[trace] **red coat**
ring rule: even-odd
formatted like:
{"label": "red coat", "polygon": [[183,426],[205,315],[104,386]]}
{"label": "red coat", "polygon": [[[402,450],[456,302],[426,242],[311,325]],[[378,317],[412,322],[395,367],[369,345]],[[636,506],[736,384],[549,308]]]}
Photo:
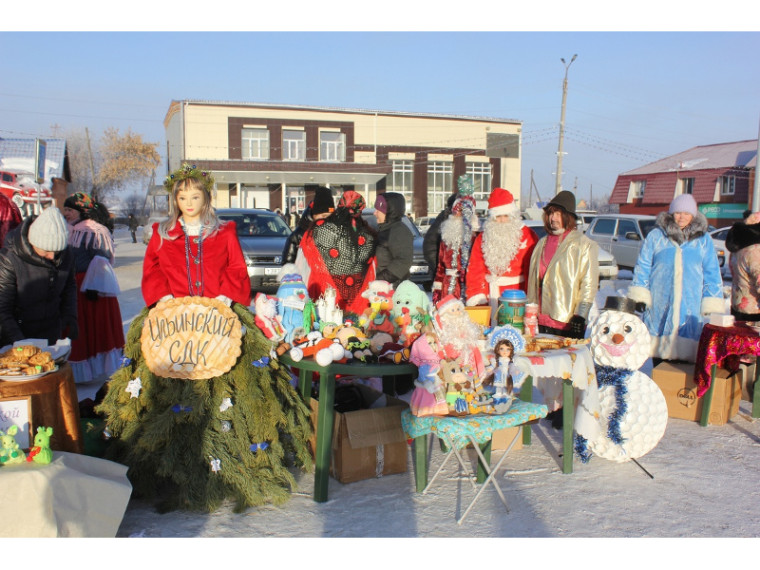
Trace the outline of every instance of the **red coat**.
{"label": "red coat", "polygon": [[[204,297],[214,298],[220,295],[224,295],[241,304],[248,306],[251,301],[251,285],[241,247],[237,237],[235,222],[228,222],[221,225],[219,230],[211,236],[204,238],[202,245],[202,264],[191,264],[193,282],[202,280]],[[179,221],[169,233],[170,239],[160,239],[157,223],[153,224],[153,232],[147,248],[143,264],[142,291],[146,305],[151,306],[166,295],[181,297],[191,295],[188,279],[184,233]],[[190,253],[197,257],[198,249],[195,238],[190,237]],[[203,275],[199,275],[198,268],[202,265]]]}
{"label": "red coat", "polygon": [[493,276],[486,264],[482,249],[483,233],[479,234],[474,241],[467,270],[466,283],[467,306],[491,304],[492,309],[492,321],[495,317],[498,306],[498,299],[502,291],[509,289],[520,289],[527,292],[527,285],[531,255],[538,240],[537,234],[526,226],[522,226],[521,246],[506,271],[499,276]]}

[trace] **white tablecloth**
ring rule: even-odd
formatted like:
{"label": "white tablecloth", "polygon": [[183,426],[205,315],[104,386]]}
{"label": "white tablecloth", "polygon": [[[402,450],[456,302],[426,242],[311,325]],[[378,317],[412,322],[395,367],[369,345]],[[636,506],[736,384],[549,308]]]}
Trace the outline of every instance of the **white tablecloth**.
{"label": "white tablecloth", "polygon": [[52,462],[47,465],[28,463],[0,467],[0,537],[115,537],[130,498],[132,487],[126,476],[127,467],[117,463],[84,455],[55,451]]}

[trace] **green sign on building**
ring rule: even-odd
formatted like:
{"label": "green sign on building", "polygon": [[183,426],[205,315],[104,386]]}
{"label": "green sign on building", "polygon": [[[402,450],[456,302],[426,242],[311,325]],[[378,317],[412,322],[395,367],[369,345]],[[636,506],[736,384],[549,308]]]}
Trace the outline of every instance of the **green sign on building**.
{"label": "green sign on building", "polygon": [[700,205],[698,208],[701,213],[707,218],[714,219],[742,219],[744,211],[746,211],[748,207],[746,203],[712,203]]}

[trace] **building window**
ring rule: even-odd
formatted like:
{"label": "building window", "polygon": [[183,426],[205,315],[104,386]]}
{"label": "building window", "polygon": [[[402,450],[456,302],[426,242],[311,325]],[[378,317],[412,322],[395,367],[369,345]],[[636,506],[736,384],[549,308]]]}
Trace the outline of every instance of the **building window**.
{"label": "building window", "polygon": [[680,179],[681,187],[681,194],[693,194],[694,178],[684,178]]}
{"label": "building window", "polygon": [[320,131],[320,160],[328,162],[345,162],[345,134],[339,132],[327,131]]}
{"label": "building window", "polygon": [[471,163],[467,165],[466,174],[472,175],[474,183],[474,194],[473,196],[476,201],[486,201],[489,199],[491,191],[491,165],[488,163]]}
{"label": "building window", "polygon": [[631,182],[631,188],[632,190],[631,197],[637,199],[643,198],[644,196],[646,185],[646,180],[641,180],[639,181],[635,181]]}
{"label": "building window", "polygon": [[405,199],[407,212],[412,210],[413,185],[414,163],[410,160],[394,160],[392,163],[392,170],[389,182],[387,186],[387,191],[397,192],[403,195]]}
{"label": "building window", "polygon": [[269,132],[267,129],[249,128],[244,128],[242,131],[242,159],[247,160],[268,160],[270,155],[269,152]]}
{"label": "building window", "polygon": [[453,189],[453,162],[434,161],[428,163],[428,214],[435,215],[445,208],[446,201],[451,194]]}
{"label": "building window", "polygon": [[301,130],[289,130],[283,129],[282,136],[282,156],[283,160],[296,161],[305,161],[305,149],[306,147],[305,132]]}
{"label": "building window", "polygon": [[734,195],[735,191],[735,176],[722,176],[719,178],[720,184],[720,191],[721,195]]}

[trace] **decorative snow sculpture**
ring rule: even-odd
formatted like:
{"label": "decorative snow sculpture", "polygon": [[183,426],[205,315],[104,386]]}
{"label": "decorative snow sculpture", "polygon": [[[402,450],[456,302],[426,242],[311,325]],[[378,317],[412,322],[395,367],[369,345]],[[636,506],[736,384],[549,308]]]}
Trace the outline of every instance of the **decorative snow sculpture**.
{"label": "decorative snow sculpture", "polygon": [[586,415],[580,419],[596,421],[598,429],[584,430],[590,439],[577,435],[575,441],[576,451],[584,462],[588,461],[592,453],[606,459],[622,462],[638,458],[652,450],[664,435],[668,416],[666,401],[659,387],[651,378],[638,370],[646,361],[649,355],[650,336],[645,325],[634,312],[634,302],[622,297],[608,297],[604,308],[592,327],[591,336],[591,351],[595,364],[598,389],[598,409],[595,413],[581,406],[578,415]]}

